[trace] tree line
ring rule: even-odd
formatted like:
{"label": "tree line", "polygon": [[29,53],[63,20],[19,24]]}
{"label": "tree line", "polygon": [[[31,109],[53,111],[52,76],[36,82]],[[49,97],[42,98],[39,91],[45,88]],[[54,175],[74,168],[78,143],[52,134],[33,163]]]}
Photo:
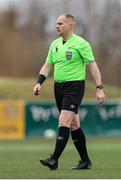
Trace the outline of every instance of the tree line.
{"label": "tree line", "polygon": [[17,7],[13,5],[3,11],[0,11],[0,76],[25,77],[33,77],[37,75],[37,73],[44,62],[48,51],[49,46],[52,40],[56,38],[55,29],[55,25],[56,17],[63,12],[69,12],[73,14],[76,18],[76,32],[81,36],[88,40],[92,45],[95,57],[101,71],[103,82],[114,85],[121,86],[121,77],[120,79],[121,71],[121,25],[120,21],[121,17],[121,4],[120,0],[93,0],[93,5],[91,0],[84,0],[58,1],[53,0],[53,6],[49,10],[48,6],[50,2],[46,1],[38,0],[26,0],[26,4],[27,10],[22,10],[20,11]]}

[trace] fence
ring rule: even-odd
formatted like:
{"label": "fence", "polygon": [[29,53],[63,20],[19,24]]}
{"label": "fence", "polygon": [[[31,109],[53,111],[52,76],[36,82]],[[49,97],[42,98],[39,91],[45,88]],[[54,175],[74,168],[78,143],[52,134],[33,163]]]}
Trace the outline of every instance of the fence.
{"label": "fence", "polygon": [[[0,139],[22,139],[26,137],[34,137],[43,136],[45,131],[48,129],[52,129],[53,131],[57,132],[58,120],[58,111],[55,104],[53,103],[47,103],[27,102],[23,102],[19,101],[11,102],[5,101],[7,102],[1,102],[0,105]],[[79,110],[80,119],[82,128],[87,135],[115,136],[120,136],[121,134],[121,102],[109,102],[103,105],[104,106],[99,106],[94,103],[88,103],[88,102],[82,104]]]}

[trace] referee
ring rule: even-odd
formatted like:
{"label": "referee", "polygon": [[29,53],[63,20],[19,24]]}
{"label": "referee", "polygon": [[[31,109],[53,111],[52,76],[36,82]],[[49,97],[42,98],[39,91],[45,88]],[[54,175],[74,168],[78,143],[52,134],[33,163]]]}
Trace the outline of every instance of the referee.
{"label": "referee", "polygon": [[103,90],[103,86],[101,80],[101,75],[96,63],[89,43],[85,40],[74,33],[75,23],[75,18],[70,14],[61,14],[57,19],[56,25],[56,29],[57,33],[60,37],[53,41],[49,49],[48,55],[45,63],[40,70],[38,78],[35,86],[33,90],[35,95],[39,95],[43,82],[45,81],[49,73],[54,65],[54,90],[56,102],[59,112],[59,121],[58,134],[56,140],[55,148],[53,154],[49,157],[40,159],[41,164],[48,167],[52,170],[56,170],[58,167],[58,161],[68,141],[70,133],[74,144],[80,156],[80,160],[78,164],[72,168],[73,170],[90,169],[92,168],[92,164],[89,156],[87,151],[85,135],[80,127],[80,123],[79,119],[78,110],[85,92],[85,83],[86,65],[88,66],[94,79],[96,86],[96,99],[98,104],[102,104],[105,100],[105,96]]}

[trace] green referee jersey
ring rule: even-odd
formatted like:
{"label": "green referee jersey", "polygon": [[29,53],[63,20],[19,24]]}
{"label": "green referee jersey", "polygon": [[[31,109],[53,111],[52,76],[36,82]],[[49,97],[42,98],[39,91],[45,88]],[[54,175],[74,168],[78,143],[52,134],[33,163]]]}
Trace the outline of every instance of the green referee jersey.
{"label": "green referee jersey", "polygon": [[70,81],[83,80],[85,79],[86,69],[86,63],[88,63],[94,61],[94,58],[91,47],[88,42],[79,36],[73,33],[63,45],[63,41],[62,37],[58,38],[54,41],[53,41],[51,45],[47,56],[46,63],[55,65],[54,66],[54,81],[57,82],[65,82]]}

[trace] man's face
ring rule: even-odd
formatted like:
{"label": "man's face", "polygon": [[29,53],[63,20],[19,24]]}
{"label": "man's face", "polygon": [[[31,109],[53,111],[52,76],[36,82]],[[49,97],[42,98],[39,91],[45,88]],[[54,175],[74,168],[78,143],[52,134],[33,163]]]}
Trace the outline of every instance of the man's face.
{"label": "man's face", "polygon": [[71,26],[70,22],[65,16],[61,15],[63,16],[59,16],[56,23],[56,30],[58,35],[63,36],[64,34],[68,34],[69,30],[70,32]]}

